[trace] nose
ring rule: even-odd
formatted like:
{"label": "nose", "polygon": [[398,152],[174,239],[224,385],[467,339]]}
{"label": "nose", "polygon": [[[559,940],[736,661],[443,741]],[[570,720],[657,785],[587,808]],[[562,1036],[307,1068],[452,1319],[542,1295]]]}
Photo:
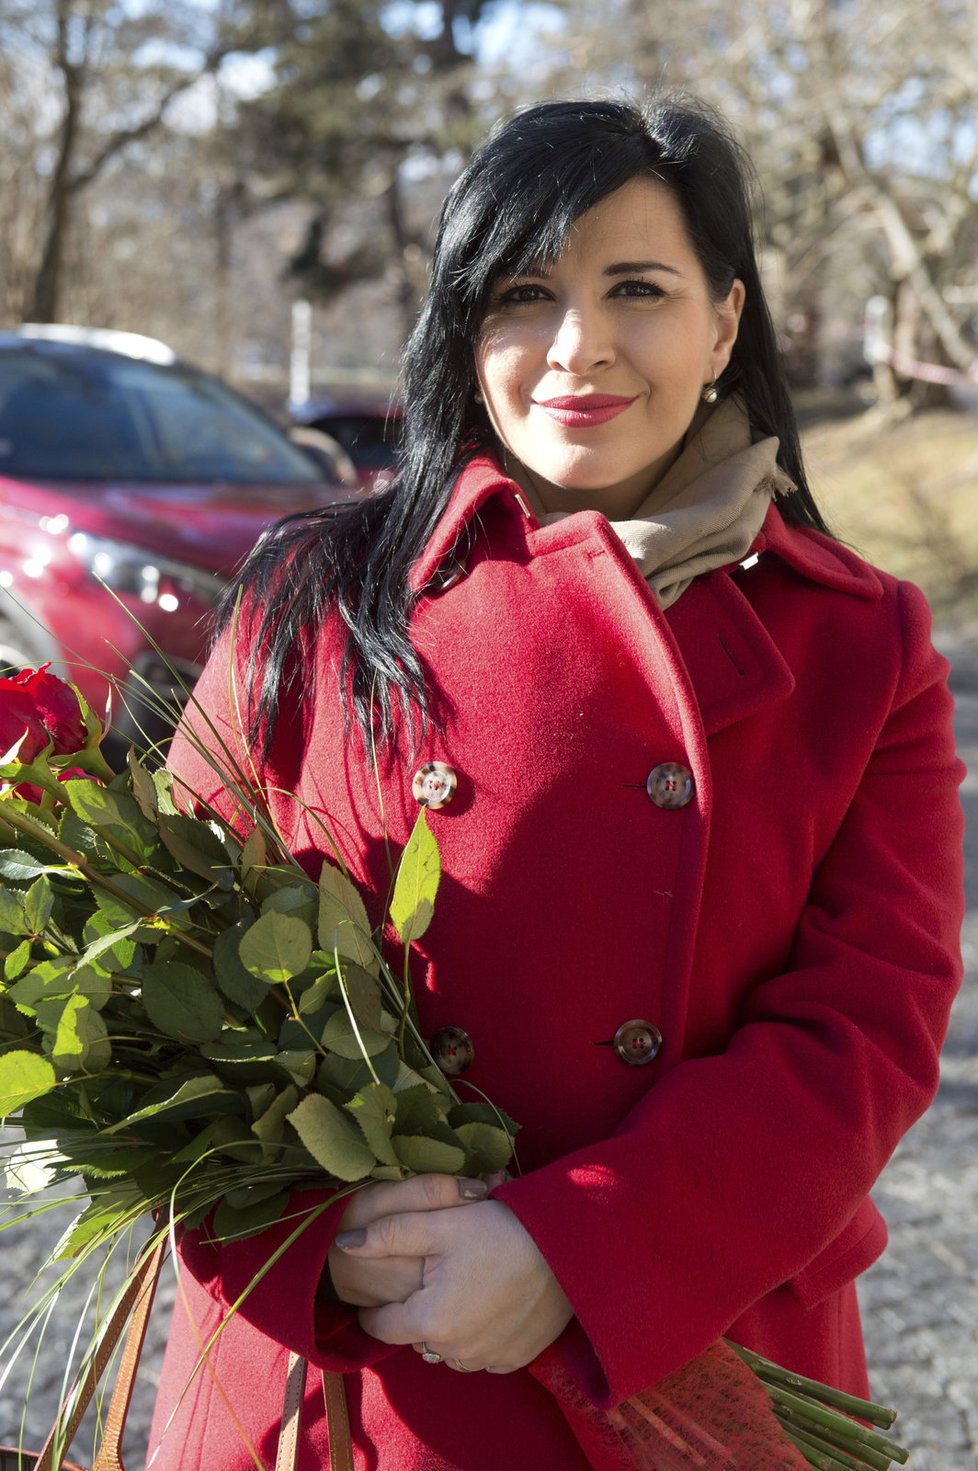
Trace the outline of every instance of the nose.
{"label": "nose", "polygon": [[564,311],[557,323],[547,357],[548,367],[580,377],[586,376],[597,368],[606,367],[614,361],[614,349],[607,321],[601,311],[575,306]]}

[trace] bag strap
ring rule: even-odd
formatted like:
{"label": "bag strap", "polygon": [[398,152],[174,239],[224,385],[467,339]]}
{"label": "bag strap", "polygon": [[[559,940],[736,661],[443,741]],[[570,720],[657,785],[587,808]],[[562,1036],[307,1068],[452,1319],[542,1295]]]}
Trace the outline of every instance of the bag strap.
{"label": "bag strap", "polygon": [[330,1471],[354,1471],[353,1455],[344,1376],[337,1372],[323,1371],[323,1384],[327,1421]]}
{"label": "bag strap", "polygon": [[[323,1370],[323,1385],[327,1424],[330,1471],[354,1471],[352,1447],[344,1379],[343,1374]],[[293,1351],[289,1356],[286,1383],[285,1401],[275,1471],[296,1471],[298,1460],[298,1438],[308,1362]]]}
{"label": "bag strap", "polygon": [[[57,1436],[57,1421],[50,1431],[36,1463],[36,1471],[58,1471],[124,1330],[127,1319],[131,1317],[106,1417],[101,1444],[91,1471],[123,1471],[122,1442],[154,1297],[168,1243],[165,1235],[141,1261],[104,1327],[95,1352],[86,1370],[75,1382],[64,1403],[74,1402],[62,1436]],[[300,1422],[308,1362],[293,1351],[289,1356],[285,1397],[275,1471],[297,1471]],[[324,1370],[323,1377],[331,1471],[354,1471],[344,1377]],[[60,1439],[60,1451],[55,1459],[55,1442]]]}
{"label": "bag strap", "polygon": [[[151,1306],[167,1245],[164,1235],[152,1250],[144,1256],[106,1323],[95,1351],[85,1372],[74,1383],[65,1402],[73,1401],[73,1407],[63,1433],[59,1437],[57,1420],[49,1433],[36,1464],[36,1471],[60,1471],[61,1462],[73,1440],[98,1384],[114,1352],[130,1314],[132,1318],[114,1388],[101,1449],[93,1471],[122,1471],[121,1442],[138,1364],[144,1341]],[[55,1449],[59,1439],[62,1446],[56,1460]]]}

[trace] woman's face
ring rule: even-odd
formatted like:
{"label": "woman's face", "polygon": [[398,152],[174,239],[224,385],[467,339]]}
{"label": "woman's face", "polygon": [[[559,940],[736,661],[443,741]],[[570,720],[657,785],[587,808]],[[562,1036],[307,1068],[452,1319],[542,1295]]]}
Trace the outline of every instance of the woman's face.
{"label": "woman's face", "polygon": [[517,481],[536,490],[547,510],[599,509],[614,520],[634,513],[677,456],[704,389],[726,367],[736,337],[745,291],[737,280],[723,302],[714,302],[673,193],[657,179],[640,175],[584,214],[576,223],[556,264],[495,282],[476,350],[477,373],[488,413]]}

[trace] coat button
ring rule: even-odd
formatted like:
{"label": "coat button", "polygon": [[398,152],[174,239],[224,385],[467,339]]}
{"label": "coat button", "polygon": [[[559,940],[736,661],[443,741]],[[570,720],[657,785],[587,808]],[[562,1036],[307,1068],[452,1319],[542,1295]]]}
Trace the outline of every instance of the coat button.
{"label": "coat button", "polygon": [[441,564],[430,580],[427,589],[434,594],[443,594],[452,588],[465,576],[466,570],[465,565],[457,560],[451,559]]}
{"label": "coat button", "polygon": [[665,809],[674,809],[683,807],[691,800],[694,789],[694,783],[692,775],[688,768],[678,763],[668,762],[656,766],[648,776],[646,784],[647,794],[656,806]]}
{"label": "coat button", "polygon": [[457,787],[457,778],[453,769],[443,762],[433,761],[422,766],[414,775],[412,786],[413,795],[420,804],[433,810],[439,809],[451,802]]}
{"label": "coat button", "polygon": [[474,1045],[468,1034],[460,1027],[453,1025],[446,1025],[437,1031],[431,1041],[430,1047],[432,1055],[437,1065],[444,1074],[453,1076],[466,1072],[474,1060]]}
{"label": "coat button", "polygon": [[662,1035],[654,1025],[641,1019],[633,1019],[622,1024],[617,1030],[613,1039],[613,1045],[618,1057],[630,1066],[643,1066],[652,1061],[660,1050],[662,1043]]}

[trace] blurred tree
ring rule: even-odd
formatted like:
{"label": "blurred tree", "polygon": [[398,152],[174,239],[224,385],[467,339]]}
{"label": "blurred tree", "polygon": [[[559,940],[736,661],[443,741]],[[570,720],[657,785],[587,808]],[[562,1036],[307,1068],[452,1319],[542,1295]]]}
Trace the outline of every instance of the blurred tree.
{"label": "blurred tree", "polygon": [[29,170],[41,187],[30,208],[39,240],[27,262],[18,243],[7,234],[0,258],[20,283],[23,315],[34,321],[57,321],[62,303],[65,261],[77,202],[113,161],[160,130],[174,101],[207,76],[214,76],[230,53],[257,50],[276,38],[259,6],[246,10],[234,0],[205,5],[189,0],[134,4],[121,0],[0,0],[0,81],[4,124],[13,126],[19,147],[4,168],[4,183],[17,188]]}
{"label": "blurred tree", "polygon": [[[412,184],[448,160],[460,167],[481,129],[470,94],[476,70],[476,36],[488,0],[403,0],[397,5],[346,0],[310,4],[305,0],[255,0],[256,11],[274,9],[279,27],[289,37],[275,50],[273,87],[238,109],[237,142],[247,169],[262,179],[266,199],[301,198],[313,205],[304,240],[290,262],[290,273],[305,296],[326,303],[355,283],[389,273],[405,331],[411,326],[428,259],[429,223],[412,205]],[[375,202],[367,228],[351,226],[350,200]]]}
{"label": "blurred tree", "polygon": [[866,299],[879,293],[891,301],[896,360],[880,369],[891,394],[910,390],[909,363],[920,360],[975,374],[978,348],[973,311],[978,268],[978,0],[788,0],[744,0],[736,6],[706,0],[563,0],[566,28],[550,34],[551,85],[563,90],[612,85],[635,91],[686,87],[724,110],[756,163],[767,202],[758,223],[763,241],[777,258],[785,320],[792,315],[803,332],[832,330],[840,363],[843,355],[841,318],[848,319],[855,339]]}

